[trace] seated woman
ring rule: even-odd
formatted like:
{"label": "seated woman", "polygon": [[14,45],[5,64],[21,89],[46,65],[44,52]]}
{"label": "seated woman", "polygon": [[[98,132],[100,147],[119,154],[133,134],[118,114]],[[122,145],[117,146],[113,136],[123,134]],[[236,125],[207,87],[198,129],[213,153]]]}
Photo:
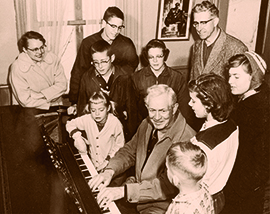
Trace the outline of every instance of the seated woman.
{"label": "seated woman", "polygon": [[11,65],[10,69],[9,80],[12,88],[12,92],[15,99],[22,107],[28,107],[47,110],[52,106],[63,105],[61,96],[67,89],[67,80],[65,76],[63,68],[55,54],[46,51],[46,41],[40,33],[32,31],[28,31],[22,36],[18,42],[18,46],[20,54]]}
{"label": "seated woman", "polygon": [[233,101],[229,85],[221,76],[211,73],[213,74],[204,74],[199,76],[196,80],[192,80],[189,84],[190,95],[191,99],[189,103],[197,117],[206,119],[201,129],[191,140],[192,143],[200,147],[205,153],[208,159],[208,168],[202,180],[204,182],[209,186],[209,191],[213,198],[214,202],[214,208],[216,214],[220,213],[225,203],[224,198],[223,189],[229,177],[234,164],[238,148],[238,129],[234,122],[228,118],[233,108]]}
{"label": "seated woman", "polygon": [[165,62],[168,59],[169,51],[166,47],[163,41],[156,39],[152,39],[154,40],[149,41],[145,48],[143,49],[142,54],[143,59],[147,62],[147,66],[136,72],[132,76],[133,83],[135,90],[138,108],[138,112],[139,122],[140,122],[149,115],[144,104],[144,98],[146,95],[147,88],[153,85],[158,84],[165,84],[173,89],[177,96],[177,102],[179,105],[179,109],[180,111],[187,121],[187,122],[193,129],[198,130],[196,123],[196,118],[194,114],[188,104],[190,98],[188,92],[186,81],[184,76],[180,73],[167,66]]}
{"label": "seated woman", "polygon": [[231,92],[237,100],[235,108],[231,116],[239,127],[239,149],[235,165],[225,190],[226,205],[225,203],[224,213],[263,213],[263,204],[264,188],[269,177],[269,155],[270,133],[270,92],[269,87],[264,81],[264,77],[266,70],[266,63],[259,55],[253,52],[246,52],[243,54],[235,55],[229,59],[227,74],[229,77],[229,83],[231,86]]}
{"label": "seated woman", "polygon": [[[94,93],[90,98],[86,107],[85,110],[87,114],[83,115],[71,120],[72,121],[67,121],[66,128],[70,135],[74,140],[74,144],[78,151],[82,153],[88,152],[87,145],[90,146],[89,150],[92,161],[98,172],[99,171],[106,167],[109,161],[115,154],[124,144],[125,142],[123,130],[121,122],[110,112],[111,106],[109,99],[107,95],[100,91]],[[86,131],[87,140],[82,137],[81,131]]]}

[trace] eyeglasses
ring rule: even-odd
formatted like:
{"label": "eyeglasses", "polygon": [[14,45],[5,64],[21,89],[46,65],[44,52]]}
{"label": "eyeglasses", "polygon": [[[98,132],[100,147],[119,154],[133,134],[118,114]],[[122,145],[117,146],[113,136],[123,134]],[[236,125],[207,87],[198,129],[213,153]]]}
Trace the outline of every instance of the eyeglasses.
{"label": "eyeglasses", "polygon": [[214,18],[210,19],[206,21],[205,21],[195,22],[197,21],[193,22],[193,27],[197,28],[199,25],[199,24],[203,27],[209,22],[213,20]]}
{"label": "eyeglasses", "polygon": [[43,52],[45,49],[46,45],[42,45],[41,47],[32,49],[28,48],[26,49],[31,51],[33,52],[37,52],[36,53],[39,51]]}
{"label": "eyeglasses", "polygon": [[101,62],[95,61],[91,62],[91,64],[92,64],[96,67],[98,67],[100,65],[104,66],[109,63],[111,59],[109,58],[108,60],[104,60],[100,61]]}
{"label": "eyeglasses", "polygon": [[154,58],[161,59],[165,56],[163,55],[158,55],[156,56],[149,56],[148,58],[149,60],[153,60]]}
{"label": "eyeglasses", "polygon": [[105,21],[111,28],[120,30],[120,31],[124,28],[126,27],[123,25],[119,26],[112,24],[105,20]]}

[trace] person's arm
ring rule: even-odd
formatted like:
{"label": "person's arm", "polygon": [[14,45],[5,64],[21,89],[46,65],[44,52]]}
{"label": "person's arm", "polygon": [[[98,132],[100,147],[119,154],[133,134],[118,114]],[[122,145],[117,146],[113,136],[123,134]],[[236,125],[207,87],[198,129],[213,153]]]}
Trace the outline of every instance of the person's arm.
{"label": "person's arm", "polygon": [[69,98],[70,102],[73,104],[77,103],[78,101],[78,96],[80,85],[81,78],[84,72],[88,70],[90,68],[91,64],[91,54],[89,53],[88,46],[86,45],[84,40],[83,40],[77,54],[75,62],[71,71],[70,85]]}
{"label": "person's arm", "polygon": [[134,183],[126,184],[126,197],[128,202],[133,203],[144,203],[156,201],[165,200],[169,198],[171,198],[177,194],[178,190],[176,187],[171,184],[167,177],[167,171],[165,166],[165,170],[161,173],[159,177],[155,178],[152,180],[144,180],[139,183]]}
{"label": "person's arm", "polygon": [[54,64],[52,64],[46,69],[50,69],[54,75],[54,80],[53,84],[49,87],[40,91],[45,96],[48,101],[51,101],[58,98],[62,95],[64,94],[64,93],[67,89],[67,80],[64,71],[63,66],[59,63],[57,62],[58,60],[55,55],[55,60]]}
{"label": "person's arm", "polygon": [[130,74],[134,72],[137,67],[139,63],[139,59],[137,54],[136,49],[132,41],[130,39],[130,43],[127,47],[125,54],[126,60],[125,58],[126,63],[122,66],[120,66]]}
{"label": "person's arm", "polygon": [[15,63],[11,65],[10,70],[9,81],[11,85],[13,94],[15,98],[21,106],[26,107],[43,107],[49,109],[50,105],[50,103],[41,92],[36,92],[30,89],[30,86],[25,78],[25,73],[22,73],[19,68],[17,63],[15,61]]}

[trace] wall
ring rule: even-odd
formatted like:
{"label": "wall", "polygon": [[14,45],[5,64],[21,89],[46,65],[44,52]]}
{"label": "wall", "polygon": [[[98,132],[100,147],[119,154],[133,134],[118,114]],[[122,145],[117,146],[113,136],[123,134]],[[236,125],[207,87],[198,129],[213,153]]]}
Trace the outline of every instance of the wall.
{"label": "wall", "polygon": [[1,7],[0,8],[0,62],[0,84],[6,84],[7,76],[8,72],[8,68],[18,54],[17,46],[16,44],[17,42],[16,33],[15,18],[14,1],[7,0],[0,0]]}
{"label": "wall", "polygon": [[230,0],[229,5],[228,13],[227,26],[226,31],[230,34],[236,36],[237,38],[241,38],[242,41],[248,46],[249,50],[255,50],[256,41],[258,28],[259,15],[260,9],[261,0]]}
{"label": "wall", "polygon": [[[150,40],[155,38],[156,34],[157,21],[158,17],[158,13],[159,1],[157,0],[148,0],[142,2],[143,6],[142,8],[143,10],[143,15],[142,19],[143,25],[142,29],[143,31],[143,38],[142,45],[145,46]],[[187,66],[188,64],[188,60],[189,52],[190,48],[194,41],[191,35],[189,41],[165,41],[165,43],[167,47],[170,51],[170,53],[169,57],[167,61],[167,65],[172,66]],[[142,52],[138,49],[138,53]]]}

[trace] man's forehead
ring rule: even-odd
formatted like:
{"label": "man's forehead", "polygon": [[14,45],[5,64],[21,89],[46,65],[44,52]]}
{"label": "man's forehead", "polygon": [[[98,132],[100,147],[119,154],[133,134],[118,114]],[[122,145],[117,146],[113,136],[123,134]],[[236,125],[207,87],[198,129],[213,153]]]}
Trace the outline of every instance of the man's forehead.
{"label": "man's forehead", "polygon": [[166,94],[161,94],[163,95],[155,96],[150,96],[149,99],[148,107],[154,109],[158,110],[165,109],[169,108],[169,99]]}
{"label": "man's forehead", "polygon": [[208,11],[204,11],[202,12],[194,13],[194,21],[206,21],[211,18],[212,18],[212,14]]}

